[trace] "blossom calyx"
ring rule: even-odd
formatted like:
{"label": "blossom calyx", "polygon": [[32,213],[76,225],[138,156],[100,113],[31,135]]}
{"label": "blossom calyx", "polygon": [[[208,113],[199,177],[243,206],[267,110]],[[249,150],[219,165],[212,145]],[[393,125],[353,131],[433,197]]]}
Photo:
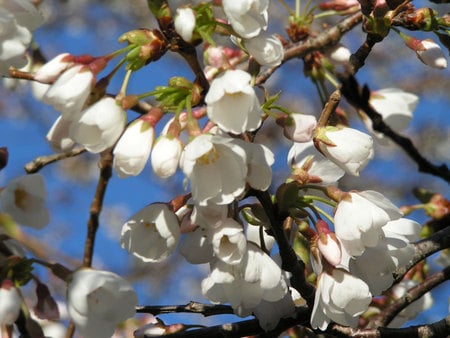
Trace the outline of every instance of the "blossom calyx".
{"label": "blossom calyx", "polygon": [[127,41],[131,45],[136,46],[125,56],[128,62],[127,69],[135,71],[152,61],[158,60],[167,50],[167,42],[165,39],[163,34],[157,29],[152,30],[142,29],[134,30],[125,33],[119,37],[119,42]]}

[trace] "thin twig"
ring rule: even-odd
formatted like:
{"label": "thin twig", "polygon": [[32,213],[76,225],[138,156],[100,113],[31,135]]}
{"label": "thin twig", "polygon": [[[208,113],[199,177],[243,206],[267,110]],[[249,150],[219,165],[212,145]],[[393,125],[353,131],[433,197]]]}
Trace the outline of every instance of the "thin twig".
{"label": "thin twig", "polygon": [[85,152],[87,150],[83,147],[79,147],[67,152],[51,154],[51,155],[40,156],[25,165],[25,170],[28,174],[35,173],[47,165],[63,159],[77,156]]}
{"label": "thin twig", "polygon": [[90,215],[87,226],[87,234],[85,242],[83,261],[83,267],[90,267],[92,263],[96,233],[99,226],[99,216],[102,208],[104,197],[109,180],[112,174],[112,160],[113,162],[112,148],[110,150],[103,152],[101,156],[99,165],[100,169],[100,173],[94,198],[91,204]]}
{"label": "thin twig", "polygon": [[450,171],[447,165],[443,164],[439,166],[433,164],[421,155],[415,147],[410,139],[399,134],[394,131],[384,122],[382,116],[369,104],[370,90],[366,85],[362,89],[353,75],[343,75],[339,75],[342,85],[341,91],[343,95],[351,105],[362,111],[371,119],[373,130],[385,135],[402,148],[405,153],[418,165],[418,170],[421,172],[430,174],[441,178],[450,183]]}

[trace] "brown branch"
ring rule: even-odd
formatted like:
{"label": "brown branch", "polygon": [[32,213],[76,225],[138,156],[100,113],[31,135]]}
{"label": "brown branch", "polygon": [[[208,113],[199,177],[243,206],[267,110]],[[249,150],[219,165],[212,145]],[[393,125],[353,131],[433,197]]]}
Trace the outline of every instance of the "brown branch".
{"label": "brown branch", "polygon": [[303,261],[299,259],[287,239],[283,229],[283,223],[288,215],[280,215],[276,204],[273,204],[270,195],[267,191],[261,191],[255,190],[254,194],[262,205],[270,221],[270,226],[279,248],[279,252],[281,257],[283,270],[291,272],[292,276],[290,279],[291,286],[295,288],[307,302],[308,305],[311,309],[314,303],[315,290],[314,286],[307,281],[305,275],[305,265]]}
{"label": "brown branch", "polygon": [[355,329],[334,324],[328,328],[327,333],[340,337],[349,337],[372,338],[445,338],[449,336],[450,332],[450,316],[447,317],[439,321],[429,324],[414,326],[403,328],[388,328],[380,327],[376,329]]}
{"label": "brown branch", "polygon": [[309,321],[310,312],[306,307],[296,309],[295,317],[282,318],[274,330],[266,332],[261,328],[257,319],[241,321],[240,322],[230,323],[186,331],[165,335],[160,337],[165,337],[176,338],[181,337],[186,338],[190,337],[201,338],[209,337],[213,338],[220,337],[239,337],[260,335],[262,337],[276,337],[283,332],[296,325],[307,325]]}
{"label": "brown branch", "polygon": [[414,253],[409,263],[406,265],[397,269],[394,275],[395,283],[399,282],[409,270],[419,262],[438,251],[445,249],[450,247],[450,226],[449,226],[433,234],[429,237],[418,242],[414,244]]}
{"label": "brown branch", "polygon": [[47,165],[63,159],[77,156],[81,154],[86,151],[84,147],[80,147],[72,150],[68,152],[51,154],[52,155],[40,156],[25,165],[25,170],[28,174],[35,173]]}
{"label": "brown branch", "polygon": [[312,51],[325,48],[334,45],[338,43],[344,34],[352,29],[361,22],[362,18],[361,12],[358,12],[346,18],[334,26],[329,28],[316,36],[317,37],[311,37],[304,41],[287,46],[284,53],[284,58],[282,64],[274,67],[270,67],[256,78],[255,84],[258,85],[262,84],[284,63],[294,58],[301,58]]}
{"label": "brown branch", "polygon": [[446,281],[450,278],[450,267],[448,267],[443,270],[430,276],[424,281],[418,285],[408,290],[404,296],[398,299],[392,304],[386,308],[378,315],[376,320],[371,323],[374,327],[383,326],[387,326],[395,317],[399,313],[410,304],[412,303],[434,288]]}
{"label": "brown branch", "polygon": [[380,132],[388,137],[399,146],[403,149],[403,150],[418,166],[418,170],[421,172],[430,174],[441,178],[450,183],[450,171],[447,165],[443,164],[439,166],[433,164],[421,155],[415,147],[410,139],[399,134],[392,130],[383,120],[382,116],[370,106],[369,102],[370,92],[369,88],[365,85],[362,89],[355,78],[351,75],[343,75],[339,75],[342,85],[341,91],[343,95],[351,105],[365,113],[371,120],[374,131]]}
{"label": "brown branch", "polygon": [[90,216],[87,225],[87,234],[85,242],[83,261],[83,267],[90,267],[92,263],[96,234],[99,224],[99,216],[102,208],[104,197],[109,180],[112,175],[112,164],[113,160],[112,149],[102,152],[99,165],[100,169],[100,173],[95,194],[90,209]]}
{"label": "brown branch", "polygon": [[197,302],[192,301],[187,304],[183,305],[153,306],[136,306],[136,313],[149,313],[155,315],[170,313],[196,313],[201,314],[206,317],[209,316],[223,314],[234,314],[232,307],[227,305],[217,305],[205,304]]}

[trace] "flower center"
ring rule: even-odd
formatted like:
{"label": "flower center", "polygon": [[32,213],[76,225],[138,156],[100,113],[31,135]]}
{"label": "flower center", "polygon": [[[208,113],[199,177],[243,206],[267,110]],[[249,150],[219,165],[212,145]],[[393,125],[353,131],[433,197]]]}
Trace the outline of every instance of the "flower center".
{"label": "flower center", "polygon": [[197,159],[196,161],[198,164],[207,165],[215,163],[220,157],[220,153],[214,148],[202,156],[198,158]]}
{"label": "flower center", "polygon": [[14,192],[14,202],[17,207],[23,210],[27,209],[26,208],[27,193],[24,189],[20,188],[16,188]]}

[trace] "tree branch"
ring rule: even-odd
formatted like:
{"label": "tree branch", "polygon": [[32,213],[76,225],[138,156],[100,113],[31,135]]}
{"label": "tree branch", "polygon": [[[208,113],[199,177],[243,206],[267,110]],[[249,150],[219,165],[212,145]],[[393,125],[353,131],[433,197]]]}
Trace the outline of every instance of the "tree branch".
{"label": "tree branch", "polygon": [[68,152],[51,154],[52,155],[40,156],[25,165],[25,170],[28,174],[35,173],[47,165],[63,159],[78,156],[86,151],[84,147],[78,147]]}
{"label": "tree branch", "polygon": [[303,261],[299,259],[287,239],[283,229],[283,223],[287,216],[280,215],[277,209],[277,206],[273,204],[269,192],[256,190],[253,192],[262,205],[270,221],[272,231],[278,245],[282,263],[282,269],[291,272],[292,276],[290,280],[291,286],[295,288],[307,302],[308,306],[312,308],[314,302],[315,290],[314,286],[307,281],[305,275],[305,265]]}
{"label": "tree branch", "polygon": [[411,268],[424,259],[429,256],[439,251],[450,247],[450,227],[447,227],[433,234],[429,237],[414,244],[414,253],[409,263],[406,265],[397,269],[394,275],[395,282],[393,283],[398,283]]}
{"label": "tree branch", "polygon": [[234,314],[232,307],[227,305],[219,305],[205,304],[197,302],[192,301],[187,304],[183,305],[153,306],[136,306],[136,313],[149,313],[155,315],[163,314],[168,313],[196,313],[201,314],[206,317],[209,316],[223,314]]}
{"label": "tree branch", "polygon": [[99,224],[99,216],[102,208],[104,197],[109,180],[112,175],[112,164],[113,160],[112,149],[102,152],[99,165],[100,169],[100,173],[95,194],[90,209],[90,215],[87,226],[87,234],[85,242],[83,262],[83,267],[90,267],[92,264],[92,260],[96,235]]}
{"label": "tree branch", "polygon": [[414,146],[411,140],[393,131],[383,120],[381,115],[370,106],[369,102],[370,92],[367,86],[361,88],[355,78],[351,75],[339,75],[342,85],[341,91],[343,95],[351,105],[362,111],[371,119],[373,128],[376,131],[385,135],[402,148],[405,153],[418,165],[418,170],[421,172],[430,174],[441,178],[450,183],[450,171],[445,163],[439,166],[434,165],[421,155],[417,149]]}
{"label": "tree branch", "polygon": [[377,317],[376,321],[371,321],[374,327],[381,326],[387,326],[395,317],[399,313],[410,304],[412,303],[437,286],[446,281],[450,278],[450,267],[448,267],[443,270],[428,277],[426,280],[407,291],[405,295],[397,300],[392,304],[388,307],[384,309]]}
{"label": "tree branch", "polygon": [[434,323],[417,326],[412,326],[405,328],[388,328],[380,327],[376,329],[355,329],[334,324],[326,332],[339,337],[349,337],[372,338],[445,338],[449,336],[450,332],[450,315],[445,318]]}
{"label": "tree branch", "polygon": [[[296,308],[296,313],[294,317],[282,318],[276,328],[272,331],[266,332],[260,327],[257,319],[248,320],[197,329],[193,329],[188,331],[179,332],[162,336],[160,337],[165,337],[176,338],[180,337],[187,338],[191,337],[198,338],[202,338],[209,337],[213,338],[222,337],[229,337],[227,338],[261,335],[261,337],[276,337],[283,332],[296,325],[307,325],[309,322],[310,311],[306,307]],[[151,336],[143,336],[149,338]]]}

